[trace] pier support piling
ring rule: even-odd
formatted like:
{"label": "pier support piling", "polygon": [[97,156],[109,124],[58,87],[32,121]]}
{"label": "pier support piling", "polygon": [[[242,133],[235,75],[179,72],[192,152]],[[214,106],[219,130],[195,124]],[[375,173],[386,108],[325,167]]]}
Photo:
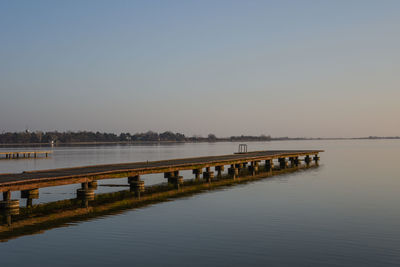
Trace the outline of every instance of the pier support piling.
{"label": "pier support piling", "polygon": [[259,167],[259,162],[257,161],[253,161],[250,163],[250,167],[249,165],[248,169],[252,176],[254,176],[258,173]]}
{"label": "pier support piling", "polygon": [[298,157],[295,157],[294,160],[294,165],[295,167],[299,167],[300,165],[300,161]]}
{"label": "pier support piling", "polygon": [[98,186],[98,183],[95,179],[94,181],[88,182],[88,187],[89,189],[93,189],[96,190]]}
{"label": "pier support piling", "polygon": [[0,210],[3,212],[8,213],[12,215],[15,215],[19,214],[19,201],[18,199],[14,200],[11,199],[11,191],[6,191],[4,192],[3,193],[3,201],[0,201]]}
{"label": "pier support piling", "polygon": [[170,172],[164,173],[164,177],[168,179],[168,183],[174,185],[174,186],[176,189],[180,189],[180,188],[183,184],[183,176],[179,176],[179,171],[173,171],[175,172]]}
{"label": "pier support piling", "polygon": [[310,156],[308,155],[306,156],[305,156],[304,160],[307,166],[308,167],[309,167],[311,160]]}
{"label": "pier support piling", "polygon": [[239,175],[239,169],[234,167],[236,166],[232,164],[230,168],[228,169],[228,173],[232,178],[234,181]]}
{"label": "pier support piling", "polygon": [[128,182],[130,186],[130,191],[135,193],[135,197],[140,198],[142,193],[145,191],[145,187],[144,182],[145,181],[141,180],[139,175],[135,175],[137,176],[128,177]]}
{"label": "pier support piling", "polygon": [[240,173],[240,169],[241,170],[243,165],[240,163],[239,164],[235,164],[235,166],[233,166],[239,170]]}
{"label": "pier support piling", "polygon": [[265,170],[268,172],[272,172],[272,171],[274,167],[273,160],[271,159],[267,160],[265,160]]}
{"label": "pier support piling", "polygon": [[21,198],[23,198],[27,199],[26,203],[26,207],[32,207],[33,201],[33,199],[38,199],[39,197],[39,189],[37,188],[38,189],[22,190],[21,193]]}
{"label": "pier support piling", "polygon": [[208,167],[204,173],[203,171],[203,177],[206,181],[206,182],[210,183],[214,177],[214,172],[209,170],[211,169],[209,168]]}
{"label": "pier support piling", "polygon": [[295,167],[295,158],[293,157],[289,157],[290,165],[290,167],[293,167],[291,168]]}
{"label": "pier support piling", "polygon": [[202,172],[202,171],[201,167],[200,169],[194,169],[193,168],[192,173],[195,174],[195,180],[198,181],[200,180],[200,176]]}
{"label": "pier support piling", "polygon": [[288,165],[288,163],[286,159],[287,158],[279,158],[278,160],[280,164],[280,169],[286,169]]}
{"label": "pier support piling", "polygon": [[81,188],[76,190],[77,194],[77,198],[81,200],[82,200],[82,206],[87,208],[89,205],[89,201],[90,201],[94,200],[95,196],[95,191],[93,188],[89,188],[89,182],[85,182],[81,184]]}
{"label": "pier support piling", "polygon": [[7,201],[11,200],[11,191],[7,191],[3,192],[3,201]]}
{"label": "pier support piling", "polygon": [[223,165],[221,166],[215,166],[215,171],[217,171],[217,177],[220,178],[222,177],[222,172],[224,171],[224,167]]}
{"label": "pier support piling", "polygon": [[317,153],[313,158],[313,160],[314,160],[316,165],[320,164],[319,163],[320,158]]}

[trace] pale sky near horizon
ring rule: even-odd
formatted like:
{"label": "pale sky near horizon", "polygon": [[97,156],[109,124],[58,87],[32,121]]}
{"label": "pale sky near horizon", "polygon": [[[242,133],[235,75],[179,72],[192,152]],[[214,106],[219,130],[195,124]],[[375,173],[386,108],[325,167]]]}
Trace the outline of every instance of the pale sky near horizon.
{"label": "pale sky near horizon", "polygon": [[219,136],[264,134],[273,136],[312,137],[400,136],[400,74],[400,1],[138,1],[0,1],[0,131],[41,130],[85,130],[115,132],[170,131],[201,135],[213,133]]}

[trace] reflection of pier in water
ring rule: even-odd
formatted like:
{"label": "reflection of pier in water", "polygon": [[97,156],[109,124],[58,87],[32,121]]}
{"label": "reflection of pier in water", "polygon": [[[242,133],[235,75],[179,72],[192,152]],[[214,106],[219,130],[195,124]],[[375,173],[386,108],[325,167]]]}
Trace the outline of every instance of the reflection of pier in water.
{"label": "reflection of pier in water", "polygon": [[[56,176],[50,177],[50,184],[47,178],[40,178],[41,173],[62,173],[79,170],[83,172],[88,168],[121,166],[134,164],[99,165],[87,167],[41,171],[26,173],[39,176],[39,178],[23,177],[16,179],[18,174],[0,175],[0,191],[3,191],[3,199],[0,203],[1,211],[0,241],[5,241],[11,238],[23,235],[36,233],[44,230],[62,226],[69,222],[86,220],[91,218],[120,212],[124,210],[162,201],[177,197],[190,195],[206,190],[262,178],[316,166],[319,160],[318,153],[322,151],[263,151],[242,154],[152,162],[136,163],[139,167],[122,170],[118,168],[110,172],[97,174],[89,173],[61,178]],[[32,200],[39,197],[39,187],[69,184],[81,182],[82,186],[77,192],[77,198],[36,205],[32,205]],[[98,179],[119,178],[127,176],[130,190],[95,195]],[[146,187],[141,179],[140,174],[164,172],[164,177],[168,179],[168,183]],[[27,207],[19,208],[19,200],[11,200],[11,191],[21,189],[21,198],[27,199]],[[194,179],[183,181],[183,177],[179,175],[179,170],[188,170],[193,169]],[[224,173],[224,165],[229,165],[228,172]],[[1,178],[6,177],[14,177],[13,181]],[[214,167],[216,174],[210,168]],[[314,155],[313,159],[309,155]]]}

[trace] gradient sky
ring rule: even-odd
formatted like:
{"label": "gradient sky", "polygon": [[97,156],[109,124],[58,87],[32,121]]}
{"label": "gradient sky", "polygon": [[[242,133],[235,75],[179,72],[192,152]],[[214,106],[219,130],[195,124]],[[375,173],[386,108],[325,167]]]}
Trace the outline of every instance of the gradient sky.
{"label": "gradient sky", "polygon": [[214,133],[218,136],[249,134],[254,135],[321,137],[387,136],[400,135],[400,1],[350,1],[160,1],[28,1],[0,0],[0,131],[33,130],[86,130],[116,132],[177,131],[189,135]]}

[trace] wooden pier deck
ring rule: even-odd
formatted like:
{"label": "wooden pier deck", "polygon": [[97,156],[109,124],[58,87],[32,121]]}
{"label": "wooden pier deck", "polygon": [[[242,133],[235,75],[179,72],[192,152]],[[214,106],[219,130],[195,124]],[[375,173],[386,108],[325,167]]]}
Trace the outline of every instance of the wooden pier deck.
{"label": "wooden pier deck", "polygon": [[[20,198],[25,199],[27,208],[31,208],[33,204],[33,199],[39,199],[39,188],[80,183],[82,187],[76,190],[77,200],[82,201],[82,205],[86,207],[96,199],[95,192],[97,185],[97,180],[104,179],[127,177],[130,190],[136,198],[141,199],[142,195],[146,198],[152,199],[152,194],[158,194],[144,185],[145,181],[141,179],[141,175],[156,173],[164,173],[164,178],[168,178],[168,183],[163,185],[168,191],[161,190],[160,193],[165,192],[170,196],[193,190],[198,190],[198,188],[234,183],[259,177],[267,177],[281,173],[295,171],[317,165],[319,160],[318,154],[323,150],[281,150],[277,151],[259,151],[228,155],[186,158],[157,161],[98,165],[47,170],[31,171],[19,173],[0,174],[0,192],[3,192],[3,199],[0,203],[0,215],[10,224],[12,216],[17,216],[20,212],[20,199],[10,199],[13,191],[20,191]],[[178,172],[183,170],[191,170],[195,177],[185,182]],[[226,165],[230,166],[227,174],[223,173]],[[211,168],[215,168],[216,176]],[[261,161],[265,162],[260,166]],[[315,164],[311,165],[312,160]],[[199,186],[191,186],[195,184]]]}
{"label": "wooden pier deck", "polygon": [[103,179],[118,178],[134,176],[153,173],[171,173],[183,170],[200,170],[204,168],[209,172],[211,167],[218,167],[226,165],[235,165],[261,161],[266,160],[272,160],[277,159],[285,165],[287,162],[286,157],[290,160],[297,159],[304,156],[306,160],[310,160],[310,156],[314,156],[318,158],[318,153],[324,151],[320,150],[280,150],[278,151],[259,151],[240,154],[231,154],[227,155],[187,158],[155,161],[115,164],[97,165],[80,167],[45,170],[24,172],[20,173],[0,174],[0,192],[26,190],[44,187],[63,185],[77,183],[85,183]]}
{"label": "wooden pier deck", "polygon": [[40,151],[14,151],[0,152],[0,158],[7,159],[12,159],[31,158],[36,158],[40,156],[46,157],[46,158],[53,152],[51,151],[44,151],[38,150]]}

